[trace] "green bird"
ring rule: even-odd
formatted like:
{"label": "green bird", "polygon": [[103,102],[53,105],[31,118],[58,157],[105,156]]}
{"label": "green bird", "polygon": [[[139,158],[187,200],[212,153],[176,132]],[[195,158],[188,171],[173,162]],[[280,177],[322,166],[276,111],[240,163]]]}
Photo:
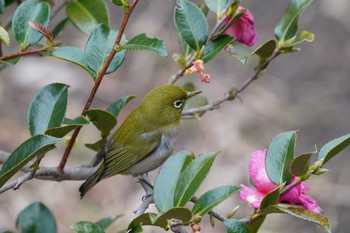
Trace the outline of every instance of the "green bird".
{"label": "green bird", "polygon": [[171,155],[176,143],[176,138],[182,111],[184,107],[186,100],[201,92],[199,91],[187,92],[178,86],[169,84],[157,87],[153,89],[147,94],[142,102],[125,120],[115,133],[109,140],[103,150],[99,152],[97,156],[103,159],[98,169],[83,183],[79,189],[82,198],[87,192],[101,180],[118,174],[131,175],[141,175],[157,168],[164,163],[167,158]]}

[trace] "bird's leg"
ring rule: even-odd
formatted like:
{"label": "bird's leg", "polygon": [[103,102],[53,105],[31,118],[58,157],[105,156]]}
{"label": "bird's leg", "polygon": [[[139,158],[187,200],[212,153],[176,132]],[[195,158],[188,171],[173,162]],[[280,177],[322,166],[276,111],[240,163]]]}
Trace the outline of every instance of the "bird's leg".
{"label": "bird's leg", "polygon": [[148,173],[144,173],[140,175],[137,175],[136,177],[144,190],[145,190],[146,194],[143,198],[147,198],[151,196],[153,196],[153,185],[152,185],[150,180],[148,176]]}

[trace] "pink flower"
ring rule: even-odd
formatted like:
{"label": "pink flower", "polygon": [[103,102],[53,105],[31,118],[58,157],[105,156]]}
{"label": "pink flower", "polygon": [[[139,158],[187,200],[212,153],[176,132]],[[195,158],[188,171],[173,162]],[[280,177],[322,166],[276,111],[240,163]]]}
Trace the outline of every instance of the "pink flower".
{"label": "pink flower", "polygon": [[[254,27],[254,18],[251,12],[250,11],[246,11],[243,16],[234,23],[228,28],[227,28],[223,34],[226,34],[235,37],[237,41],[246,45],[250,47],[254,45],[257,41],[258,37]],[[228,23],[232,18],[231,16],[227,16],[224,20],[223,23],[224,25]],[[245,10],[245,8],[241,6],[239,6],[237,10],[237,12],[239,12]]]}
{"label": "pink flower", "polygon": [[[253,152],[251,156],[251,160],[249,164],[249,171],[252,182],[255,184],[256,188],[248,187],[241,184],[242,189],[239,193],[241,200],[248,202],[249,205],[254,208],[259,208],[262,200],[266,195],[277,187],[269,178],[266,171],[265,165],[265,161],[267,150],[260,150]],[[322,213],[321,209],[318,205],[317,201],[306,194],[304,192],[311,189],[305,182],[301,182],[280,197],[280,202],[282,201],[287,202],[293,205],[301,205],[306,209],[318,213]],[[298,177],[293,177],[290,183],[294,183]]]}
{"label": "pink flower", "polygon": [[201,82],[210,83],[211,79],[209,74],[204,73],[204,61],[199,59],[192,62],[193,65],[192,66],[185,70],[185,74],[188,74],[199,73],[201,77]]}

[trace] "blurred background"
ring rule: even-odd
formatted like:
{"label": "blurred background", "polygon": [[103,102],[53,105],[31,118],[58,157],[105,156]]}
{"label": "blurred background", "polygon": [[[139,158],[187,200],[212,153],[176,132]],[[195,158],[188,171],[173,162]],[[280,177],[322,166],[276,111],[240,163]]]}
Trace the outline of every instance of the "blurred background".
{"label": "blurred background", "polygon": [[[207,113],[199,120],[182,120],[176,150],[190,150],[197,154],[209,151],[221,151],[215,162],[198,195],[211,188],[221,185],[249,183],[248,165],[251,152],[266,148],[274,135],[288,130],[299,130],[296,151],[300,153],[312,150],[315,144],[320,148],[330,140],[350,132],[350,19],[349,14],[350,2],[346,0],[319,0],[310,5],[300,20],[300,29],[312,31],[315,35],[315,42],[302,44],[300,52],[284,55],[273,61],[263,77],[249,86],[240,96],[243,101],[226,102],[217,110]],[[17,191],[10,190],[0,195],[0,231],[7,229],[16,232],[15,221],[19,212],[34,201],[41,201],[52,210],[58,224],[58,232],[72,232],[68,226],[80,220],[96,221],[104,217],[119,214],[125,214],[106,231],[115,232],[126,227],[133,217],[133,211],[140,205],[143,191],[134,178],[126,176],[116,176],[100,183],[80,201],[78,189],[83,181],[68,181],[58,182],[35,180],[27,182]],[[179,67],[172,61],[171,54],[178,52],[177,36],[173,20],[174,1],[154,0],[140,1],[125,31],[128,39],[142,32],[152,37],[159,37],[165,41],[170,55],[167,59],[148,52],[129,52],[122,66],[114,73],[105,77],[93,103],[93,107],[106,107],[119,97],[136,94],[136,99],[132,100],[121,113],[119,123],[139,104],[145,94],[153,87],[166,83]],[[67,117],[74,117],[80,114],[93,84],[89,75],[79,67],[58,59],[32,56],[23,58],[16,66],[8,66],[0,72],[0,150],[11,151],[30,136],[27,127],[27,111],[31,99],[39,89],[49,83],[62,82],[70,85]],[[312,189],[307,193],[317,200],[332,223],[333,232],[342,233],[349,232],[350,200],[350,171],[349,148],[328,164],[329,172],[319,177],[312,177],[308,182]],[[205,71],[212,76],[211,84],[201,83],[197,75],[189,75],[179,80],[180,84],[191,80],[211,101],[221,97],[231,85],[239,86],[252,75],[256,60],[252,60],[250,65],[243,66],[235,58],[223,53],[205,67]],[[241,5],[248,7],[255,17],[260,44],[273,37],[273,29],[283,14],[289,1],[263,0],[258,1],[244,0]],[[272,215],[267,218],[260,232],[264,233],[285,232],[323,232],[319,226],[290,216]],[[68,166],[78,166],[89,161],[95,154],[83,146],[84,143],[97,141],[99,134],[92,125],[81,130],[78,142],[69,159]],[[58,39],[62,44],[83,48],[88,38],[69,24]],[[215,210],[226,213],[239,204],[238,218],[251,214],[253,210],[235,196]],[[61,143],[58,150],[49,153],[41,164],[47,166],[56,166],[60,160],[65,146]],[[122,11],[106,1],[110,6],[111,26],[117,28],[120,23]],[[213,230],[209,225],[202,225],[202,232],[225,232],[219,222]],[[14,7],[7,10],[3,19],[4,25],[11,19]],[[55,24],[65,17],[65,12],[59,12],[50,25]],[[145,227],[146,232],[163,232],[158,229]],[[209,23],[212,27],[216,18],[210,13]],[[56,0],[54,9],[61,5],[63,1]],[[5,53],[15,52],[15,48],[10,48]],[[157,171],[151,174],[152,180]]]}

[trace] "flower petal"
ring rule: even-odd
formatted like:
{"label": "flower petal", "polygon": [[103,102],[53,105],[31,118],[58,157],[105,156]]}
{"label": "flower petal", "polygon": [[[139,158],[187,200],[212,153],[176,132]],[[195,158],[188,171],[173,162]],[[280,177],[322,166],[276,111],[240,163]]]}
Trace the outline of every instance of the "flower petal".
{"label": "flower petal", "polygon": [[241,184],[241,187],[244,188],[240,191],[239,192],[240,199],[243,201],[248,202],[249,205],[254,208],[259,208],[262,201],[265,195],[265,194],[260,192],[257,190],[253,188],[245,186],[246,185]]}

